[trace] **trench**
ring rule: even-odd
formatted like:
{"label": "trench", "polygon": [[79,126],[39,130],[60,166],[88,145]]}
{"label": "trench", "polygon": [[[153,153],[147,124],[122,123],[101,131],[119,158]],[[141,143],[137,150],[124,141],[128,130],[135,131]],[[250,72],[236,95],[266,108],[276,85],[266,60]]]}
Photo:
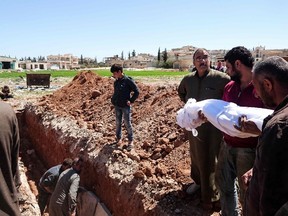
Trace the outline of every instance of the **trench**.
{"label": "trench", "polygon": [[[109,145],[105,145],[100,149],[96,149],[92,146],[97,142],[97,136],[93,140],[93,132],[81,131],[81,129],[61,117],[53,119],[45,114],[39,112],[36,106],[29,104],[22,111],[17,113],[20,131],[21,141],[20,156],[27,169],[26,175],[33,194],[37,195],[37,183],[42,175],[48,168],[60,163],[64,158],[69,157],[73,158],[79,155],[83,156],[85,160],[84,168],[80,175],[80,188],[78,192],[77,205],[77,216],[107,216],[111,215],[120,216],[156,216],[169,215],[173,216],[184,215],[205,215],[199,207],[199,193],[192,197],[187,197],[183,191],[174,189],[166,190],[160,190],[160,194],[153,195],[153,190],[157,190],[152,185],[143,180],[143,178],[135,177],[135,171],[139,168],[138,159],[132,156],[126,156],[120,151],[114,149]],[[66,128],[62,128],[63,122],[74,130],[80,131],[79,134],[74,134]],[[89,146],[84,145],[89,138]],[[217,214],[206,214],[209,215],[219,215]],[[49,216],[48,212],[45,216]]]}
{"label": "trench", "polygon": [[[143,202],[147,197],[143,194],[137,192],[137,185],[142,181],[131,177],[127,180],[121,172],[121,169],[126,166],[130,166],[132,173],[137,165],[132,159],[128,160],[119,152],[113,153],[114,151],[109,145],[98,150],[84,146],[88,138],[94,136],[86,131],[81,133],[79,136],[63,130],[61,126],[63,119],[51,119],[47,116],[43,117],[38,111],[36,107],[30,104],[23,110],[17,114],[19,125],[21,141],[20,156],[27,169],[26,175],[32,192],[37,196],[37,183],[42,175],[48,168],[60,163],[64,158],[69,157],[73,158],[79,155],[83,156],[85,160],[84,169],[80,175],[81,179],[77,202],[77,215],[113,215],[125,216],[130,215],[166,215],[160,208],[155,211],[155,206],[149,210],[145,209]],[[118,167],[111,174],[111,166]],[[98,140],[90,140],[89,144],[93,146],[93,142]],[[72,126],[70,121],[70,127],[77,127],[76,125]],[[88,153],[93,150],[93,154]],[[51,121],[53,122],[51,127]]]}

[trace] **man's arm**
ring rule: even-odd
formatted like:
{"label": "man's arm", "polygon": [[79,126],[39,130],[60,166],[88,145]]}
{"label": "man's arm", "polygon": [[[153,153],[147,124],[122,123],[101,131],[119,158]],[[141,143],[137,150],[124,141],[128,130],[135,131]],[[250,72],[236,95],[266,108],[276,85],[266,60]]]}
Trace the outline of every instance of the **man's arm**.
{"label": "man's arm", "polygon": [[13,120],[14,127],[13,136],[13,142],[12,159],[12,171],[14,176],[14,180],[16,187],[19,187],[21,185],[20,174],[18,160],[19,156],[20,140],[19,130],[18,121],[16,115],[16,113]]}
{"label": "man's arm", "polygon": [[70,186],[69,192],[68,195],[69,214],[71,215],[75,214],[75,211],[77,203],[77,196],[80,180],[80,176],[76,173],[71,176],[72,182]]}
{"label": "man's arm", "polygon": [[183,79],[180,83],[178,87],[178,94],[180,98],[180,100],[184,102],[184,103],[186,102],[185,99],[187,93],[186,91],[184,81],[185,83],[184,79],[183,77]]}
{"label": "man's arm", "polygon": [[139,94],[139,90],[136,84],[132,79],[128,79],[129,85],[131,89],[131,90],[133,93],[132,97],[130,98],[130,102],[133,103],[134,103],[134,101],[138,98]]}

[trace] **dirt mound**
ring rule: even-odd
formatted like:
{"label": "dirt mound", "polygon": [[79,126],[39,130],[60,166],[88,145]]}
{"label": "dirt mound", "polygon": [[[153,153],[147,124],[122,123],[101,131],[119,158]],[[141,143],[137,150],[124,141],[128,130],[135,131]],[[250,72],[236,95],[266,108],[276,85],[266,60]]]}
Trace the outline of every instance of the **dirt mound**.
{"label": "dirt mound", "polygon": [[[179,100],[176,89],[177,85],[165,86],[153,86],[145,85],[141,83],[137,83],[140,90],[139,97],[133,105],[132,116],[132,122],[134,129],[135,144],[138,152],[145,159],[150,158],[154,160],[164,157],[171,152],[173,148],[177,147],[183,143],[183,131],[176,124],[176,111],[183,105]],[[57,115],[62,116],[69,116],[76,120],[79,126],[90,129],[103,134],[103,139],[99,140],[99,146],[115,141],[115,119],[114,108],[111,102],[111,97],[113,93],[113,85],[114,79],[110,78],[101,77],[92,72],[81,72],[68,84],[52,94],[44,97],[40,101],[39,105],[45,106],[45,109],[52,111]],[[123,126],[123,138],[127,135]]]}

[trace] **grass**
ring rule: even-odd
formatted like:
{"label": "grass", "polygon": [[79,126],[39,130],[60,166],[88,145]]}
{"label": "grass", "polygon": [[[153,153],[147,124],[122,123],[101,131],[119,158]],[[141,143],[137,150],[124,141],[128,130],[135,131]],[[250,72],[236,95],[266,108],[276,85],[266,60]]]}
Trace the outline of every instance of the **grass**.
{"label": "grass", "polygon": [[[161,70],[151,70],[147,71],[143,70],[135,71],[125,70],[124,68],[124,73],[129,76],[134,77],[151,77],[155,78],[166,77],[173,77],[177,76],[182,77],[190,72],[169,71]],[[46,71],[28,72],[27,73],[44,74],[50,73],[52,78],[53,77],[74,77],[80,71],[70,70],[47,71],[49,70]],[[13,78],[26,77],[26,73],[26,72],[0,72],[0,78]],[[92,71],[98,74],[98,75],[108,77],[112,75],[110,71],[108,70],[94,70]]]}

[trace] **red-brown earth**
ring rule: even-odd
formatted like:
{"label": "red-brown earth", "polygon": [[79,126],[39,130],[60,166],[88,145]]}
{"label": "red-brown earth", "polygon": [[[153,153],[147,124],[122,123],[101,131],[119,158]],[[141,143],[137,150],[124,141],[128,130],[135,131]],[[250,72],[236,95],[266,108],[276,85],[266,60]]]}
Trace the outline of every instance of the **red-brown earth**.
{"label": "red-brown earth", "polygon": [[[193,196],[185,195],[185,190],[192,181],[190,177],[190,163],[188,142],[182,129],[176,124],[176,113],[183,105],[177,94],[177,84],[165,81],[149,84],[136,81],[140,91],[139,97],[133,105],[132,116],[135,149],[131,152],[122,149],[111,145],[115,140],[115,114],[110,99],[113,92],[113,85],[114,79],[99,76],[91,71],[79,73],[73,80],[51,94],[41,97],[30,105],[26,105],[26,109],[30,112],[35,112],[39,118],[45,119],[48,112],[54,116],[46,122],[56,119],[70,119],[68,120],[60,120],[63,128],[71,134],[68,128],[75,124],[81,130],[87,131],[78,148],[74,146],[74,152],[84,154],[89,161],[86,166],[87,170],[94,170],[81,173],[81,184],[98,195],[114,215],[219,215],[217,212],[203,211],[199,205],[199,193]],[[67,147],[71,150],[71,145],[61,145],[59,152],[49,153],[49,145],[43,140],[43,146],[36,149],[35,157],[23,155],[24,164],[28,169],[27,175],[34,192],[37,195],[37,182],[44,171],[44,167],[48,167],[60,161],[60,157],[74,156],[73,152],[67,151]],[[108,174],[111,179],[116,179],[116,183],[105,183],[105,178],[101,179],[101,172],[99,168],[99,152],[105,156],[105,165],[112,173]],[[29,141],[24,138],[26,148],[22,146],[25,151],[36,147],[30,146]],[[28,167],[35,167],[36,162],[40,168],[35,171]],[[124,208],[119,214],[119,206],[120,202]],[[91,169],[95,157],[96,168]],[[126,138],[126,131],[123,126],[123,137]],[[39,157],[45,166],[40,166]],[[47,159],[45,153],[54,159]],[[50,148],[58,148],[53,146],[51,139]],[[110,200],[115,192],[115,200]],[[120,188],[111,188],[113,184]],[[94,137],[89,140],[89,134]],[[122,144],[127,144],[127,138]],[[38,129],[34,127],[35,134]],[[100,181],[95,180],[96,176]],[[136,209],[140,209],[138,214]]]}

